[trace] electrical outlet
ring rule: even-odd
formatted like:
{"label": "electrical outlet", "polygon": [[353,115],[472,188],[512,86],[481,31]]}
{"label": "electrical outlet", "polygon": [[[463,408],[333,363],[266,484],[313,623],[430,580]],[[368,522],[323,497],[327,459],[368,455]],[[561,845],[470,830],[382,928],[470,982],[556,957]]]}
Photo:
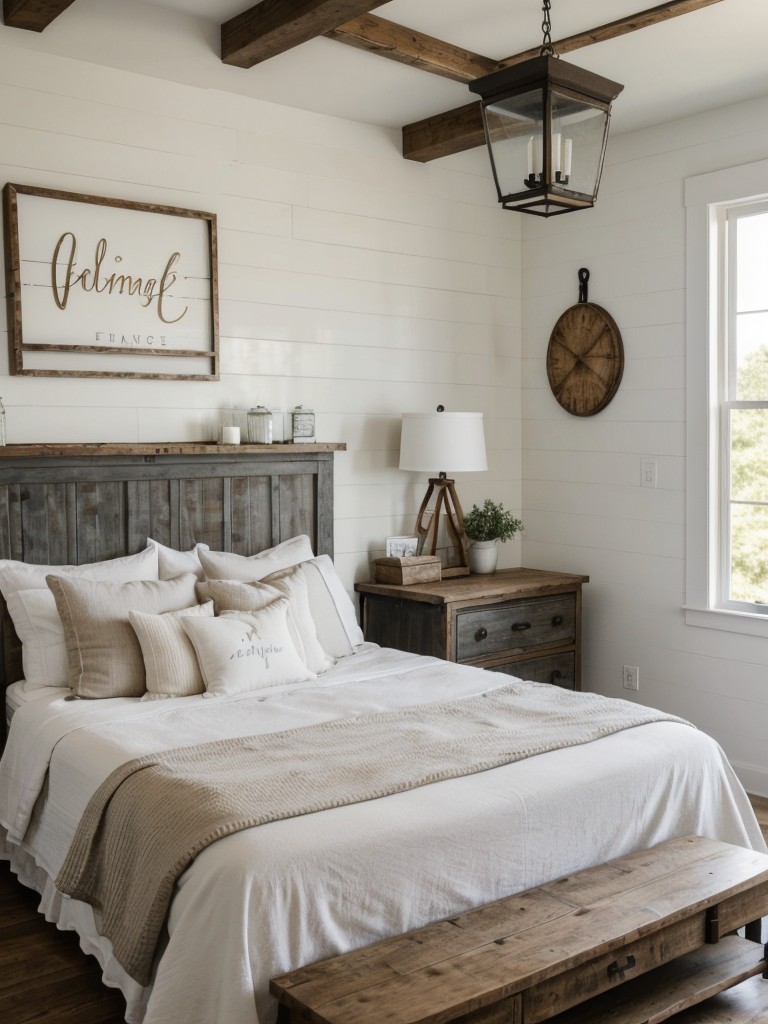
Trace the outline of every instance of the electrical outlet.
{"label": "electrical outlet", "polygon": [[639,668],[635,666],[631,666],[623,665],[623,687],[630,690],[639,691]]}
{"label": "electrical outlet", "polygon": [[641,486],[645,487],[656,488],[658,471],[657,463],[656,459],[650,458],[641,458]]}

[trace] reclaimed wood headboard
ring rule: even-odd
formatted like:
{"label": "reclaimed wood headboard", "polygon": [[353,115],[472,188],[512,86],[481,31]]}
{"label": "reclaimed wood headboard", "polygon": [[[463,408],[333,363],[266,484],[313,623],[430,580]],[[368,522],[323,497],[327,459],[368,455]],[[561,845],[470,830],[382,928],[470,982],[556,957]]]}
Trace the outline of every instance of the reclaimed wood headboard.
{"label": "reclaimed wood headboard", "polygon": [[[48,444],[0,447],[0,558],[55,565],[91,562],[133,553],[145,547],[148,538],[184,551],[203,541],[214,549],[251,555],[302,532],[310,536],[315,553],[333,555],[333,456],[344,444],[226,446],[211,444]],[[1,598],[2,628],[1,690],[22,676],[20,645]]]}

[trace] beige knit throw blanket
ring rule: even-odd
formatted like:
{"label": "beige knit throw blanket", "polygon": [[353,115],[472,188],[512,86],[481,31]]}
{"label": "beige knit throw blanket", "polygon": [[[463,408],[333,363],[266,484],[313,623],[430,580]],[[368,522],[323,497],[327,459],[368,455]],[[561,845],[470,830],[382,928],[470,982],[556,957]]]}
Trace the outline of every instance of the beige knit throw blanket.
{"label": "beige knit throw blanket", "polygon": [[591,694],[573,694],[555,687],[533,687],[512,683],[482,695],[343,718],[270,734],[222,740],[135,758],[113,772],[95,793],[85,812],[56,883],[61,892],[102,910],[101,931],[111,940],[115,956],[129,975],[144,986],[149,983],[154,956],[176,880],[201,850],[220,837],[267,822],[369,800],[440,781],[479,772],[554,749],[584,743],[627,728],[659,720],[682,721],[652,709]]}

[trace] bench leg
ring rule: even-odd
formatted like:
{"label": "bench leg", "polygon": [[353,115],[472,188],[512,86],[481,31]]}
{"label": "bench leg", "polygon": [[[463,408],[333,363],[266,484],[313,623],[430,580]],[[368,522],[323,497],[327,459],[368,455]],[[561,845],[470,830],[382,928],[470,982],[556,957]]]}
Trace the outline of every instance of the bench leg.
{"label": "bench leg", "polygon": [[758,919],[745,924],[745,938],[751,941],[758,943],[762,943],[762,919]]}

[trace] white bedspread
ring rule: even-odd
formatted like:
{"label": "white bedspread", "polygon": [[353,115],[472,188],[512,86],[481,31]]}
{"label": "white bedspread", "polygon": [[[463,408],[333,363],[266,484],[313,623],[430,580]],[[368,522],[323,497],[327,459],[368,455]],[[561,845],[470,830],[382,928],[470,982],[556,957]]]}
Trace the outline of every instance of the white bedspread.
{"label": "white bedspread", "polygon": [[307,962],[424,924],[573,871],[681,835],[694,833],[764,850],[761,834],[743,790],[715,741],[687,726],[666,722],[642,726],[579,747],[542,754],[512,765],[368,802],[275,822],[227,837],[205,850],[180,879],[169,920],[169,936],[152,987],[141,989],[125,977],[96,936],[91,909],[59,898],[48,880],[58,872],[86,802],[107,774],[127,759],[161,749],[223,737],[273,731],[374,710],[473,694],[507,684],[510,678],[369,646],[315,682],[224,698],[191,697],[143,704],[131,699],[73,703],[54,696],[28,703],[17,710],[0,770],[0,822],[8,834],[4,849],[22,878],[42,891],[45,913],[64,927],[77,927],[85,949],[99,955],[108,983],[121,986],[129,1002],[128,1021],[152,1024],[272,1024],[275,1006],[266,989],[270,977]]}

